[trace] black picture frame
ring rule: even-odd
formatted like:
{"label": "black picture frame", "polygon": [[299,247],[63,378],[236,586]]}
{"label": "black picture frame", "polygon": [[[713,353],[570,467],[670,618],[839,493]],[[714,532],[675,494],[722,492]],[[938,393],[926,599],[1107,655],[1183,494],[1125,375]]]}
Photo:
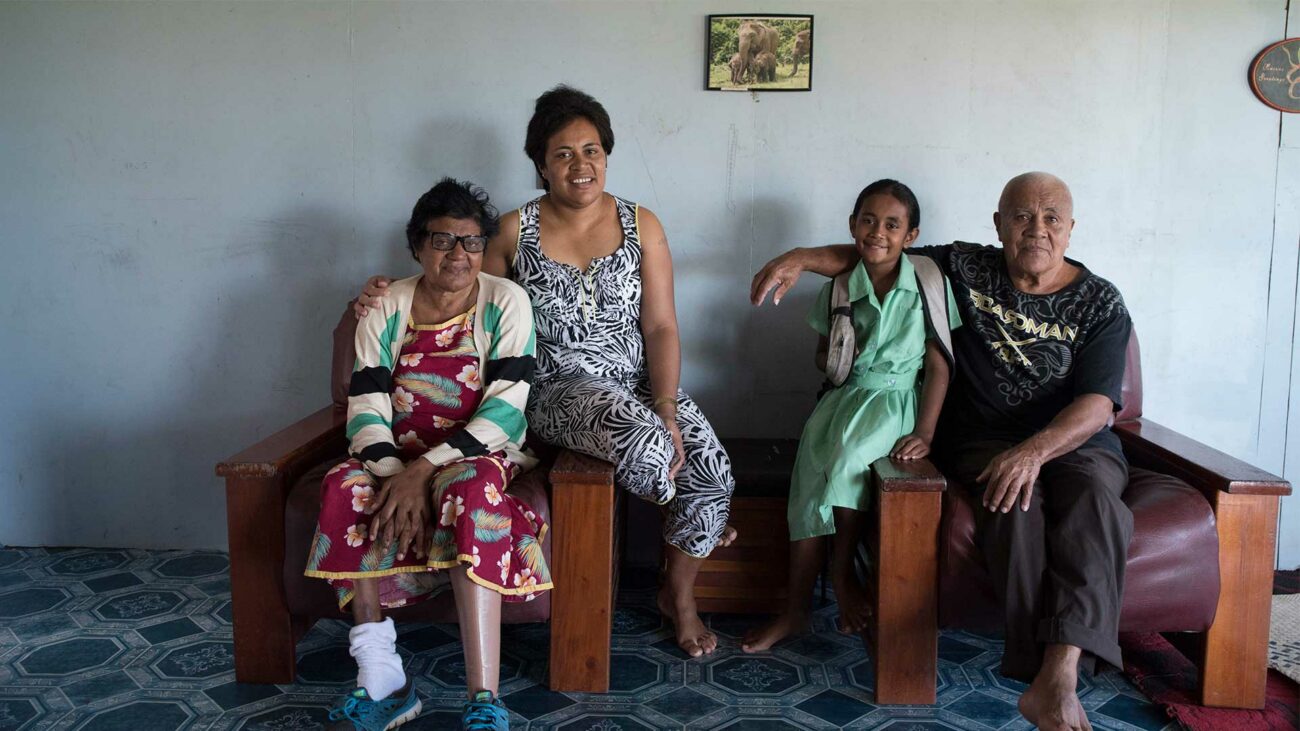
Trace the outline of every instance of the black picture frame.
{"label": "black picture frame", "polygon": [[[706,91],[748,91],[757,92],[780,91],[811,91],[815,59],[814,15],[809,14],[753,13],[710,14],[706,18],[704,84]],[[756,41],[750,40],[744,59],[740,58],[742,31],[755,30],[761,38],[758,42],[771,49],[770,31],[775,31],[775,50],[754,50]],[[758,58],[764,52],[773,54],[775,60],[765,63]],[[806,31],[807,41],[802,49],[797,35]],[[743,27],[747,23],[756,23],[769,29]],[[744,37],[755,38],[755,34],[745,33]],[[775,66],[770,72],[767,67]]]}

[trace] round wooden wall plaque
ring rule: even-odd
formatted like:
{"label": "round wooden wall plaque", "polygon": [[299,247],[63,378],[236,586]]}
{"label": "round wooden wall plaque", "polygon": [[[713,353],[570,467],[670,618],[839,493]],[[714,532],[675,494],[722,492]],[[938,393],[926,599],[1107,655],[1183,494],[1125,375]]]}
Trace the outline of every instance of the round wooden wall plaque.
{"label": "round wooden wall plaque", "polygon": [[1252,90],[1263,103],[1277,110],[1294,113],[1300,112],[1300,38],[1291,38],[1270,45],[1258,54],[1251,64],[1249,73]]}

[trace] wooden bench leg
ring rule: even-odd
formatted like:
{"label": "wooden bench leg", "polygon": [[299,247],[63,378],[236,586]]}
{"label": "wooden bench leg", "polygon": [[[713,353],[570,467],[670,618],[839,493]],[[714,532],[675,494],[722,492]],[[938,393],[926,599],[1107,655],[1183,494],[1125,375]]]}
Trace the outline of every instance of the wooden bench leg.
{"label": "wooden bench leg", "polygon": [[942,504],[942,492],[894,492],[878,491],[879,545],[875,571],[875,612],[871,621],[874,626],[876,703],[881,704],[934,704],[936,700],[937,660],[938,560],[938,535]]}
{"label": "wooden bench leg", "polygon": [[555,586],[551,599],[551,639],[549,669],[549,685],[552,690],[604,693],[609,690],[611,637],[615,582],[615,496],[611,468],[598,473],[567,470],[563,454],[551,473],[552,493],[551,511],[552,577]]}
{"label": "wooden bench leg", "polygon": [[1250,495],[1219,492],[1214,503],[1219,540],[1220,593],[1214,622],[1206,635],[1201,682],[1201,703],[1206,706],[1259,709],[1266,703],[1267,652],[1271,607],[1271,594],[1276,545],[1279,498],[1274,495]]}
{"label": "wooden bench leg", "polygon": [[284,501],[282,487],[276,478],[247,478],[227,477],[226,484],[233,626],[236,680],[243,683],[293,683],[296,671],[296,640],[307,627],[306,619],[293,617],[286,608],[283,582],[284,552]]}

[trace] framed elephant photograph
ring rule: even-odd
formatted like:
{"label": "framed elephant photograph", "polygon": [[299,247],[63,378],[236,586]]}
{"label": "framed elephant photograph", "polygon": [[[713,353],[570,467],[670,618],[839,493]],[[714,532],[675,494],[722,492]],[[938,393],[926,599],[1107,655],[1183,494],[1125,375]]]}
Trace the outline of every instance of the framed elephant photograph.
{"label": "framed elephant photograph", "polygon": [[810,91],[812,87],[813,57],[813,15],[753,15],[708,15],[705,78],[707,90],[734,91]]}

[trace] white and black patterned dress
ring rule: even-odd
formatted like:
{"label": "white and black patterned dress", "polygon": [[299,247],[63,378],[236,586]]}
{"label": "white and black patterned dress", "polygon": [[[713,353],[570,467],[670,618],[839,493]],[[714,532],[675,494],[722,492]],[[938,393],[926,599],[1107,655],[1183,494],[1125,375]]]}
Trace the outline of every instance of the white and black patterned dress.
{"label": "white and black patterned dress", "polygon": [[727,523],[734,484],[729,458],[697,404],[679,389],[677,421],[684,441],[685,463],[673,481],[667,475],[675,452],[670,434],[650,408],[652,402],[641,329],[641,257],[637,204],[614,198],[623,234],[622,245],[610,255],[592,260],[586,272],[548,258],[541,252],[539,236],[539,198],[520,207],[520,231],[512,278],[527,291],[532,301],[537,335],[537,373],[528,412],[529,425],[546,441],[612,462],[616,467],[615,482],[635,495],[666,507],[664,540],[691,556],[704,557],[714,549]]}

